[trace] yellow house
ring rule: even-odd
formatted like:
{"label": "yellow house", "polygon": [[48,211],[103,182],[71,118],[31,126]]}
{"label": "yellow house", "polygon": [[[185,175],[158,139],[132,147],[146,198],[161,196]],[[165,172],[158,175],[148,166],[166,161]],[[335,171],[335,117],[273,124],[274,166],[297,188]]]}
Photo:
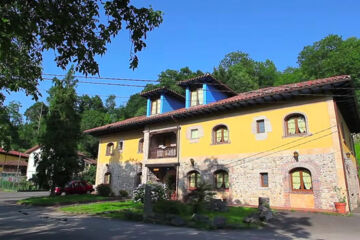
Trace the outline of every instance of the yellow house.
{"label": "yellow house", "polygon": [[0,148],[0,177],[5,180],[9,180],[11,181],[20,176],[25,176],[26,174],[28,156],[29,155],[24,153],[16,151],[10,150],[12,151],[5,151],[4,149]]}
{"label": "yellow house", "polygon": [[161,88],[141,93],[147,100],[147,116],[141,116],[87,130],[86,132],[98,137],[100,141],[99,146],[96,184],[105,183],[110,184],[115,194],[122,190],[132,191],[138,184],[148,182],[159,182],[167,184],[172,191],[172,198],[182,199],[186,193],[198,187],[201,182],[211,184],[219,197],[226,200],[229,204],[248,205],[257,205],[259,197],[269,197],[271,207],[333,211],[335,202],[340,200],[333,187],[339,187],[346,198],[348,212],[358,206],[359,192],[359,180],[357,174],[357,167],[351,133],[359,132],[360,121],[350,76],[339,76],[268,88],[237,94],[209,74],[180,82],[186,93],[185,97],[165,88]]}

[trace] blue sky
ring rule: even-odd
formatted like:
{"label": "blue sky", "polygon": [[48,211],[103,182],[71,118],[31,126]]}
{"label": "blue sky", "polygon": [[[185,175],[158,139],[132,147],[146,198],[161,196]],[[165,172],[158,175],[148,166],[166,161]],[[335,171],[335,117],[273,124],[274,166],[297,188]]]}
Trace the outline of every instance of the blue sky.
{"label": "blue sky", "polygon": [[[130,48],[129,33],[125,30],[115,38],[109,46],[106,54],[98,59],[101,77],[112,77],[146,79],[156,79],[159,73],[167,69],[178,69],[187,66],[194,70],[200,70],[211,73],[213,69],[227,53],[238,50],[249,53],[252,58],[259,61],[271,59],[280,71],[289,66],[296,66],[298,53],[303,49],[303,47],[321,39],[329,34],[338,34],[344,38],[353,37],[360,37],[359,17],[360,1],[354,0],[315,0],[241,0],[206,1],[194,0],[173,1],[163,0],[150,0],[136,2],[145,6],[151,5],[154,9],[164,11],[164,20],[160,27],[149,33],[147,40],[147,47],[138,55],[140,59],[139,66],[135,71],[129,69],[129,54]],[[104,99],[111,94],[118,96],[117,103],[124,104],[127,97],[142,90],[139,88],[79,84],[77,91],[79,95],[86,94],[93,95],[98,94]],[[55,66],[54,51],[44,52],[43,73],[63,74],[67,72]],[[35,102],[22,92],[7,94],[6,104],[13,100],[18,101],[22,104],[21,113]],[[51,81],[43,81],[38,86],[43,96],[40,100],[44,101],[47,96],[46,92],[51,86]]]}

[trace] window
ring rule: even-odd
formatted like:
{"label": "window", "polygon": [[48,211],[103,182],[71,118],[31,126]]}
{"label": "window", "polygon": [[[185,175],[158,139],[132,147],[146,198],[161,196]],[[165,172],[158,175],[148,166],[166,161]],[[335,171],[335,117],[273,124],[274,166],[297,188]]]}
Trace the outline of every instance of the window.
{"label": "window", "polygon": [[196,89],[192,91],[191,90],[190,100],[190,104],[191,102],[190,106],[195,106],[204,104],[203,103],[203,89],[201,88],[197,88],[199,89]]}
{"label": "window", "polygon": [[291,178],[291,186],[293,191],[312,191],[312,180],[310,171],[306,170],[308,169],[299,168],[297,169],[295,169],[290,172]]}
{"label": "window", "polygon": [[260,173],[261,187],[268,187],[269,183],[268,182],[268,173]]}
{"label": "window", "polygon": [[198,129],[191,129],[191,139],[198,139],[199,137],[199,133]]}
{"label": "window", "polygon": [[188,174],[188,184],[189,184],[188,188],[191,190],[198,188],[201,181],[200,174],[200,173],[196,171],[193,171]]}
{"label": "window", "polygon": [[285,119],[286,127],[286,135],[296,135],[303,134],[307,132],[306,120],[304,116],[304,115],[299,114],[295,114],[290,116]]}
{"label": "window", "polygon": [[223,189],[221,190],[229,189],[229,176],[227,172],[223,170],[218,170],[220,171],[216,171],[214,175],[215,179],[215,188],[218,189]]}
{"label": "window", "polygon": [[265,123],[263,119],[262,120],[258,120],[256,121],[257,129],[257,133],[265,133]]}
{"label": "window", "polygon": [[124,148],[124,143],[122,140],[120,142],[119,140],[118,147],[119,152],[122,152]]}
{"label": "window", "polygon": [[106,155],[108,155],[108,156],[113,154],[114,146],[114,144],[112,143],[108,143],[106,149]]}
{"label": "window", "polygon": [[222,125],[215,127],[213,133],[213,143],[216,144],[227,143],[229,140],[229,133],[227,127],[223,125]]}
{"label": "window", "polygon": [[138,147],[138,153],[143,153],[144,139],[143,138],[139,140]]}
{"label": "window", "polygon": [[104,184],[111,184],[111,173],[110,172],[106,172],[104,176]]}
{"label": "window", "polygon": [[158,99],[152,100],[151,105],[151,115],[160,114],[161,101],[160,98]]}

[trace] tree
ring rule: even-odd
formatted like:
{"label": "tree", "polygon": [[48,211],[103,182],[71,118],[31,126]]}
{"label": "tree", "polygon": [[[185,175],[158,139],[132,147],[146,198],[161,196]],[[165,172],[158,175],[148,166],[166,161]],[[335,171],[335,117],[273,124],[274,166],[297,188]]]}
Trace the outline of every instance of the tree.
{"label": "tree", "polygon": [[[134,69],[138,64],[138,58],[136,54],[146,46],[145,40],[148,32],[159,26],[162,21],[162,13],[151,8],[136,7],[126,0],[99,1],[95,0],[73,1],[75,0],[47,1],[39,0],[35,1],[3,0],[0,4],[0,73],[0,89],[14,91],[24,89],[27,94],[32,95],[36,100],[39,93],[36,87],[39,79],[41,78],[42,51],[53,49],[56,53],[55,60],[59,68],[66,69],[69,63],[75,63],[75,70],[85,74],[99,74],[99,68],[95,58],[100,55],[105,54],[108,45],[124,26],[129,32],[132,46],[130,54],[130,67]],[[0,100],[4,100],[4,95],[0,94]],[[99,17],[105,15],[104,19]]]}
{"label": "tree", "polygon": [[41,155],[37,156],[35,160],[38,164],[37,171],[37,178],[41,186],[49,186],[51,191],[51,195],[54,195],[55,186],[62,186],[71,179],[74,174],[78,173],[81,169],[81,165],[78,160],[77,151],[77,145],[81,135],[80,128],[80,116],[77,111],[77,98],[75,90],[76,82],[73,76],[73,69],[71,69],[63,80],[53,79],[54,86],[49,90],[49,113],[45,116],[44,121],[45,128],[39,137],[39,144],[41,148]]}
{"label": "tree", "polygon": [[39,124],[39,120],[40,121],[42,117],[46,115],[48,111],[48,106],[43,102],[37,102],[35,103],[25,111],[24,116],[25,116],[27,121],[31,123]]}
{"label": "tree", "polygon": [[235,51],[237,52],[232,52],[226,55],[217,68],[215,68],[213,74],[215,78],[219,80],[237,92],[243,92],[261,88],[273,86],[279,77],[279,73],[276,68],[275,64],[270,60],[265,60],[265,62],[257,62],[250,58],[248,54],[240,51]]}

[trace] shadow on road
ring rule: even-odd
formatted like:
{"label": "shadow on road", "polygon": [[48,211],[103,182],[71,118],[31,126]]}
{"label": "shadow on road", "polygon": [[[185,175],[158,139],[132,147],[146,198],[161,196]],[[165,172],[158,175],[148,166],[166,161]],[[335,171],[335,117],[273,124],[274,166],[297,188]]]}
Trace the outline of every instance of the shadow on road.
{"label": "shadow on road", "polygon": [[86,217],[65,215],[52,208],[28,207],[9,205],[0,205],[0,239],[68,239],[135,239],[178,240],[213,239],[245,239],[249,240],[256,239],[277,239],[284,240],[298,238],[310,238],[310,233],[304,228],[311,225],[309,218],[305,217],[292,217],[285,213],[279,213],[277,219],[273,221],[269,225],[259,229],[229,230],[207,231],[201,231],[195,229],[156,225],[122,221],[96,217]]}

